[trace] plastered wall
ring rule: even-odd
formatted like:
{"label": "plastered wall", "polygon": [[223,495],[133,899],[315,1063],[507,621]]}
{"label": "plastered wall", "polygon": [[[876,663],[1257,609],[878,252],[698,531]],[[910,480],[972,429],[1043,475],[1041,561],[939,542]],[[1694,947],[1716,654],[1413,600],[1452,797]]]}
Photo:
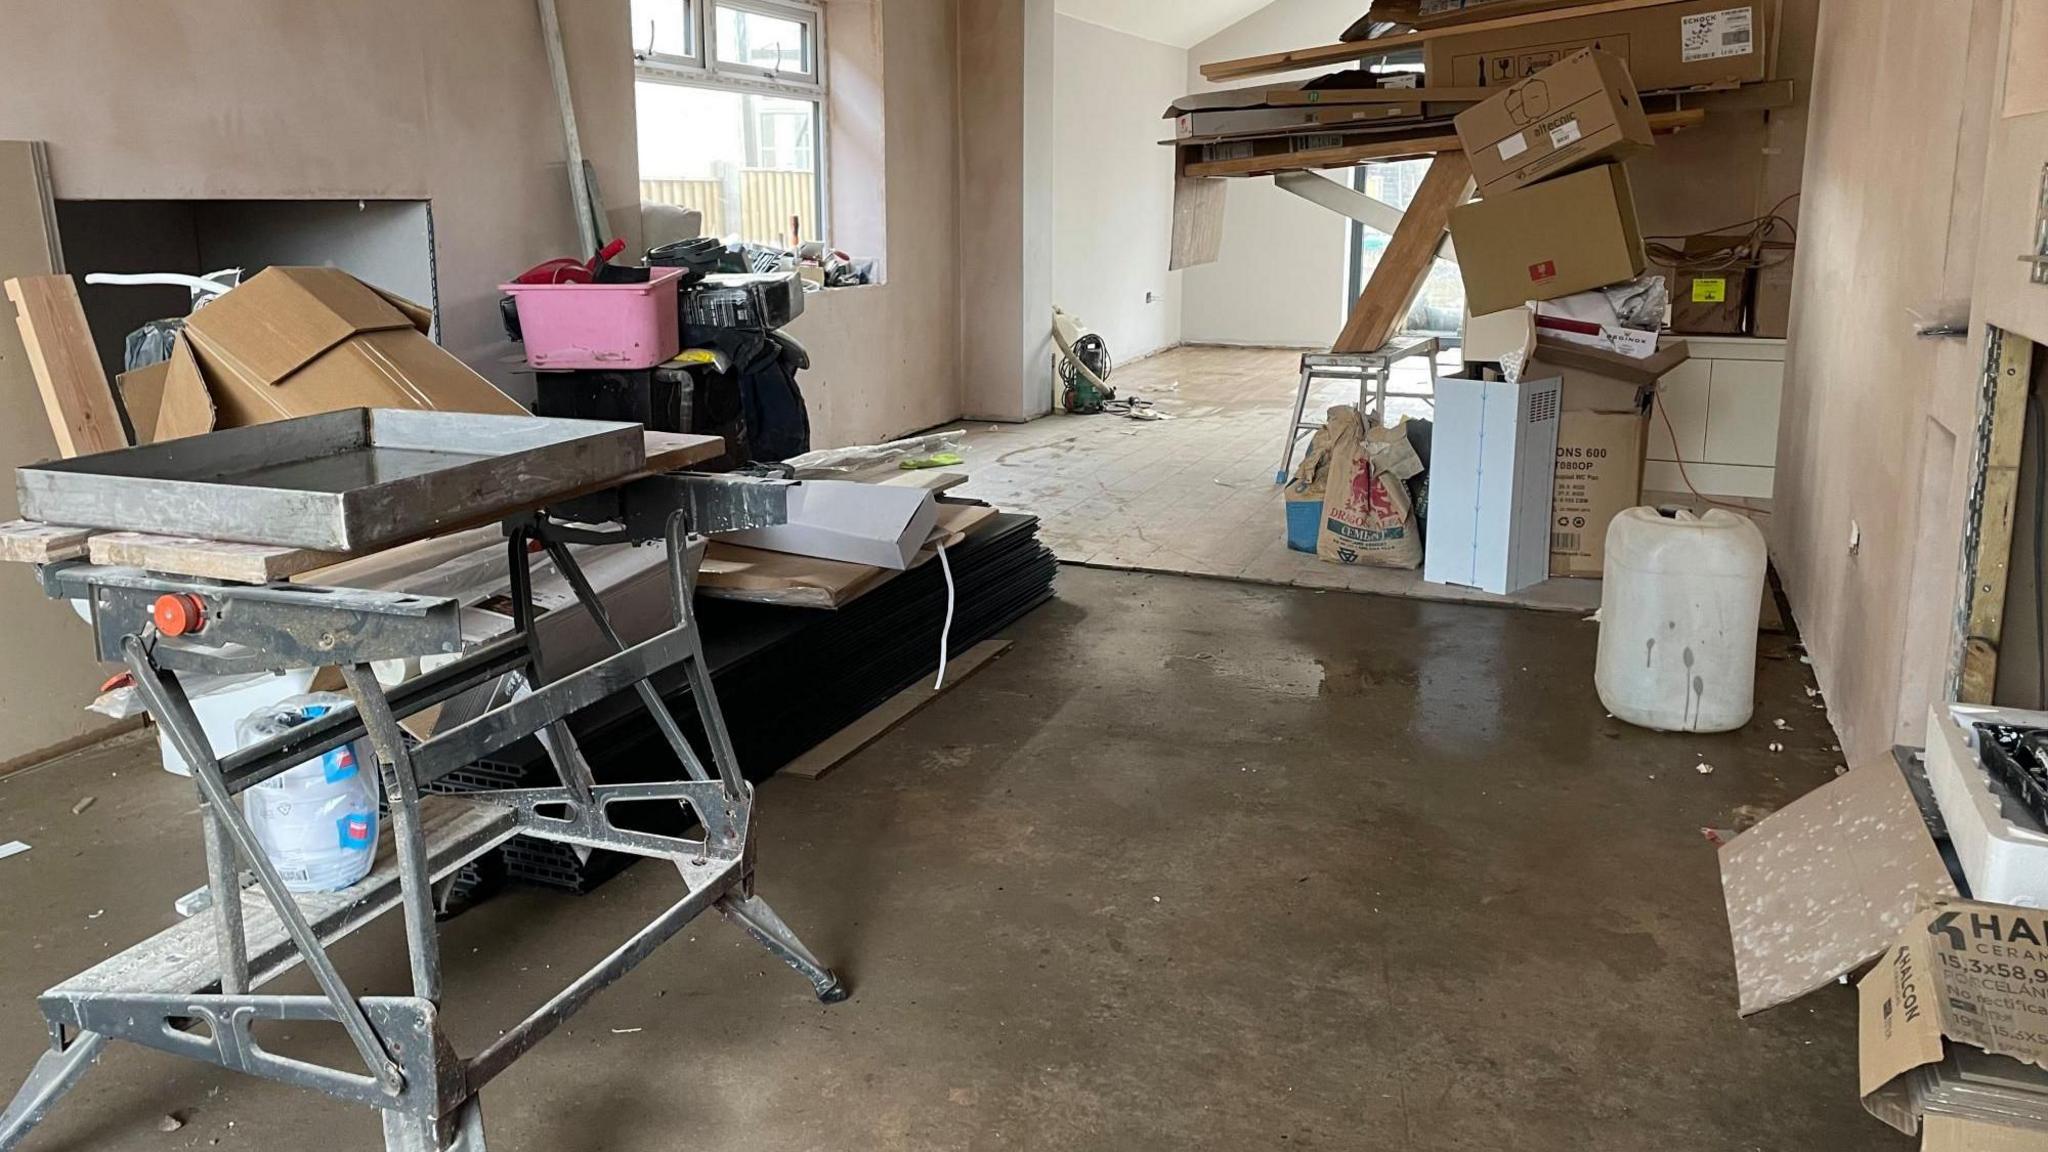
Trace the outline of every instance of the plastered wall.
{"label": "plastered wall", "polygon": [[1185,90],[1187,51],[1061,15],[1056,26],[1055,301],[1103,335],[1120,363],[1181,342],[1181,273],[1168,271],[1171,231],[1159,225],[1171,216],[1174,183],[1171,165],[1158,141],[1171,136],[1172,124],[1160,115]]}
{"label": "plastered wall", "polygon": [[1942,690],[1958,596],[1958,563],[1983,341],[1920,338],[1917,327],[1947,320],[1980,330],[1984,318],[2005,315],[1996,292],[2008,272],[1991,246],[1978,256],[1985,166],[1995,118],[1992,102],[2001,7],[1999,1],[1826,0],[1821,9],[1803,181],[1804,193],[1772,533],[1773,553],[1849,764],[1878,762],[1895,743],[1918,744],[1927,703]]}
{"label": "plastered wall", "polygon": [[[244,0],[197,4],[160,0],[0,1],[0,138],[47,141],[58,199],[427,199],[433,201],[443,343],[511,390],[523,385],[497,365],[510,350],[496,315],[496,283],[537,261],[576,251],[561,134],[533,5],[485,0],[364,0],[343,5]],[[596,65],[628,42],[626,0],[578,0],[561,5],[561,20],[579,104],[593,110],[631,97],[631,73]],[[628,223],[637,195],[632,133],[585,131],[586,153],[597,169],[608,207]]]}
{"label": "plastered wall", "polygon": [[[535,6],[519,0],[355,0],[345,5],[276,0],[66,0],[0,0],[0,139],[47,141],[58,199],[421,199],[431,201],[443,344],[517,395],[528,390],[497,319],[497,283],[533,263],[576,250],[559,118],[547,76]],[[807,387],[820,446],[877,440],[945,421],[961,413],[958,193],[958,47],[955,0],[830,0],[834,55],[849,55],[834,97],[834,207],[857,248],[870,241],[883,248],[888,284],[815,298],[796,330],[815,357]],[[586,154],[597,169],[612,227],[637,248],[637,166],[627,0],[560,0],[560,14]],[[96,721],[81,708],[101,674],[86,656],[84,633],[39,604],[50,624],[34,662],[0,657],[0,765],[88,731]],[[42,413],[27,373],[0,362],[1,405],[22,428],[40,425]],[[5,467],[49,454],[44,437],[10,442]],[[25,570],[14,570],[5,593],[33,600]],[[1018,387],[1021,346],[1007,376]]]}

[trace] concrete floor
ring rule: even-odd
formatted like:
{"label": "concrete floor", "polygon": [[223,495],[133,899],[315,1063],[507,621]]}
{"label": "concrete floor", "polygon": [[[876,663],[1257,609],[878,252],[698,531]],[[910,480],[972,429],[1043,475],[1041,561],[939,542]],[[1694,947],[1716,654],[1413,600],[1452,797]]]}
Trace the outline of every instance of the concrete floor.
{"label": "concrete floor", "polygon": [[[1750,1022],[1739,1022],[1714,856],[1698,829],[1732,824],[1739,805],[1779,806],[1830,777],[1832,736],[1802,690],[1807,671],[1778,636],[1765,635],[1757,722],[1721,737],[1657,736],[1605,718],[1590,686],[1595,626],[1568,616],[1068,567],[1058,600],[1015,628],[1013,650],[821,782],[775,779],[762,788],[760,888],[818,951],[849,973],[854,999],[831,1009],[728,925],[700,922],[484,1094],[494,1150],[1301,1148],[1595,1150],[1908,1148],[1857,1106],[1852,990],[1836,986]],[[201,877],[188,786],[157,771],[153,745],[130,742],[0,782],[0,835],[35,845],[0,866],[0,1077],[24,1073],[40,1043],[34,992],[168,921],[170,900]],[[376,1147],[369,1113],[134,1049],[117,1048],[23,1150]],[[448,1018],[471,1050],[679,893],[673,876],[644,865],[587,898],[517,890],[447,925]],[[392,917],[338,949],[343,969],[364,989],[403,990],[400,924]]]}

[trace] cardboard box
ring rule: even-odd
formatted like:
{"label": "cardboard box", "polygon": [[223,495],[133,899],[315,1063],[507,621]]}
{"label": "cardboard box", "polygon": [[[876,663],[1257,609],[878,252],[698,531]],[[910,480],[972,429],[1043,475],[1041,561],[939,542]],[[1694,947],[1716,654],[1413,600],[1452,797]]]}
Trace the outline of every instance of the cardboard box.
{"label": "cardboard box", "polygon": [[1925,1118],[1921,1152],[2048,1152],[2048,1132],[1997,1125],[1945,1115],[1930,1115]]}
{"label": "cardboard box", "polygon": [[1541,337],[1527,307],[1467,318],[1464,345],[1469,364],[1511,357],[1521,360],[1523,377],[1557,379],[1560,405],[1552,488],[1548,570],[1551,576],[1600,577],[1604,568],[1606,530],[1615,515],[1639,504],[1656,381],[1690,357],[1684,341],[1675,342],[1644,359]]}
{"label": "cardboard box", "polygon": [[1689,348],[1680,340],[1643,359],[1538,336],[1524,372],[1559,378],[1562,409],[1552,510],[1550,571],[1553,576],[1597,577],[1603,574],[1607,526],[1617,514],[1640,503],[1649,429],[1658,379],[1689,358]]}
{"label": "cardboard box", "polygon": [[1424,544],[1424,578],[1433,583],[1461,585],[1503,595],[1540,582],[1548,577],[1548,532],[1558,428],[1560,381],[1526,378],[1513,384],[1464,376],[1438,380],[1429,459],[1430,497]]}
{"label": "cardboard box", "polygon": [[1581,50],[1458,115],[1453,121],[1482,196],[1505,192],[1607,160],[1619,160],[1654,146],[1653,138],[1625,64],[1610,52]]}
{"label": "cardboard box", "polygon": [[1742,335],[1747,330],[1754,274],[1740,248],[1746,241],[1746,237],[1702,235],[1685,237],[1682,250],[1690,262],[1661,269],[1668,276],[1671,306],[1670,327],[1673,332],[1694,335]]}
{"label": "cardboard box", "polygon": [[1724,0],[1688,1],[1600,15],[1559,18],[1506,29],[1450,33],[1425,42],[1423,50],[1427,86],[1505,86],[1530,76],[1580,49],[1597,48],[1622,58],[1640,92],[1729,87],[1768,79],[1775,6],[1768,0],[1732,4]]}
{"label": "cardboard box", "polygon": [[193,314],[180,334],[164,384],[156,422],[186,429],[233,428],[340,409],[372,407],[525,415],[527,410],[427,337],[432,312],[378,290],[337,269],[272,266]]}
{"label": "cardboard box", "polygon": [[1449,219],[1470,310],[1475,314],[1494,312],[1631,279],[1643,271],[1646,261],[1632,193],[1623,166],[1609,163],[1452,208]]}
{"label": "cardboard box", "polygon": [[1764,262],[1755,272],[1752,287],[1751,317],[1748,334],[1760,338],[1785,338],[1788,334],[1796,248],[1792,242],[1765,241],[1762,258]]}
{"label": "cardboard box", "polygon": [[1640,503],[1649,427],[1649,413],[1638,410],[1615,412],[1565,410],[1560,417],[1553,492],[1549,569],[1550,576],[1602,577],[1606,534],[1613,517]]}
{"label": "cardboard box", "polygon": [[717,540],[778,552],[865,564],[892,570],[907,570],[929,536],[938,515],[932,492],[917,488],[838,481],[810,480],[790,492],[787,524],[718,535]]}
{"label": "cardboard box", "polygon": [[1860,1091],[1866,1111],[1908,1135],[1919,1129],[1907,1082],[1918,1069],[1943,1061],[1949,1045],[1966,1045],[2048,1068],[2048,915],[2039,910],[1970,901],[1949,901],[1920,913],[1858,984]]}

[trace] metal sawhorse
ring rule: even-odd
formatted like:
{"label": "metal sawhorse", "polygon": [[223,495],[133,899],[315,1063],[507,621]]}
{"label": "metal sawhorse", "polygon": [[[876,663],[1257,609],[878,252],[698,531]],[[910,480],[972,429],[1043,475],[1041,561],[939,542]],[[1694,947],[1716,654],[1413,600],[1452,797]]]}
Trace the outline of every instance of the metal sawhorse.
{"label": "metal sawhorse", "polygon": [[[809,980],[822,1002],[845,1000],[846,988],[753,891],[752,788],[740,773],[720,712],[691,608],[686,559],[690,532],[782,522],[788,485],[657,475],[575,503],[573,516],[526,513],[506,521],[514,632],[391,690],[378,685],[372,661],[463,651],[457,600],[338,588],[233,585],[72,561],[38,569],[47,594],[90,602],[99,657],[125,663],[154,718],[192,769],[200,793],[211,908],[43,993],[51,1044],[0,1119],[0,1150],[12,1148],[95,1063],[108,1040],[121,1040],[378,1108],[390,1152],[485,1152],[480,1089],[695,918],[713,907]],[[438,1017],[443,985],[435,918],[454,872],[517,834],[658,858],[678,869],[684,893],[610,954],[473,1057],[458,1057]],[[369,877],[341,892],[293,895],[258,844],[234,797],[295,765],[366,736],[375,749],[391,818]],[[355,703],[226,757],[213,752],[179,681],[179,674],[339,666]],[[670,629],[630,648],[621,640],[568,544],[666,541],[673,615]],[[599,785],[568,727],[567,717],[631,688],[677,755],[684,778],[664,783]],[[617,652],[580,672],[543,683],[529,565],[530,545],[546,551]],[[404,912],[411,995],[355,995],[331,961],[327,947],[395,906]],[[422,794],[429,784],[530,734],[541,737],[561,786],[445,795]],[[251,1029],[259,1021],[329,1022],[345,1030],[362,1063],[334,1068],[267,1051]],[[523,681],[506,701],[410,747],[397,721],[513,675]],[[609,806],[649,800],[679,803],[700,827],[693,839],[615,826]],[[651,681],[667,669],[680,669],[699,714],[715,772],[705,767]],[[303,962],[320,994],[262,995],[256,989]],[[157,608],[172,597],[180,624],[158,628]],[[255,887],[241,890],[241,869],[254,871]]]}
{"label": "metal sawhorse", "polygon": [[[1304,420],[1307,402],[1315,381],[1323,379],[1356,379],[1359,384],[1358,406],[1363,414],[1371,400],[1373,412],[1383,419],[1389,396],[1418,398],[1433,401],[1437,377],[1436,358],[1442,347],[1438,337],[1400,336],[1378,350],[1365,353],[1307,353],[1302,356],[1299,385],[1275,483],[1286,484],[1294,455],[1302,433],[1322,428],[1323,422]],[[1396,362],[1422,356],[1428,365],[1429,392],[1423,393],[1390,391],[1391,375]]]}

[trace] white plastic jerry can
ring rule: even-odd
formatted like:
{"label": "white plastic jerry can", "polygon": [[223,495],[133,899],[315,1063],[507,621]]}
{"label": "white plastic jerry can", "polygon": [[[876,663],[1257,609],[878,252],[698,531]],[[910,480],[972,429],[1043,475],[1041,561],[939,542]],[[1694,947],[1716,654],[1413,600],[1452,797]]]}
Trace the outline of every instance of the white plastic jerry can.
{"label": "white plastic jerry can", "polygon": [[1757,634],[1767,561],[1764,537],[1750,519],[1716,508],[1699,517],[1683,511],[1669,517],[1648,506],[1617,514],[1607,530],[1596,677],[1598,695],[1608,711],[1631,724],[1665,731],[1720,732],[1741,728],[1753,714]]}

